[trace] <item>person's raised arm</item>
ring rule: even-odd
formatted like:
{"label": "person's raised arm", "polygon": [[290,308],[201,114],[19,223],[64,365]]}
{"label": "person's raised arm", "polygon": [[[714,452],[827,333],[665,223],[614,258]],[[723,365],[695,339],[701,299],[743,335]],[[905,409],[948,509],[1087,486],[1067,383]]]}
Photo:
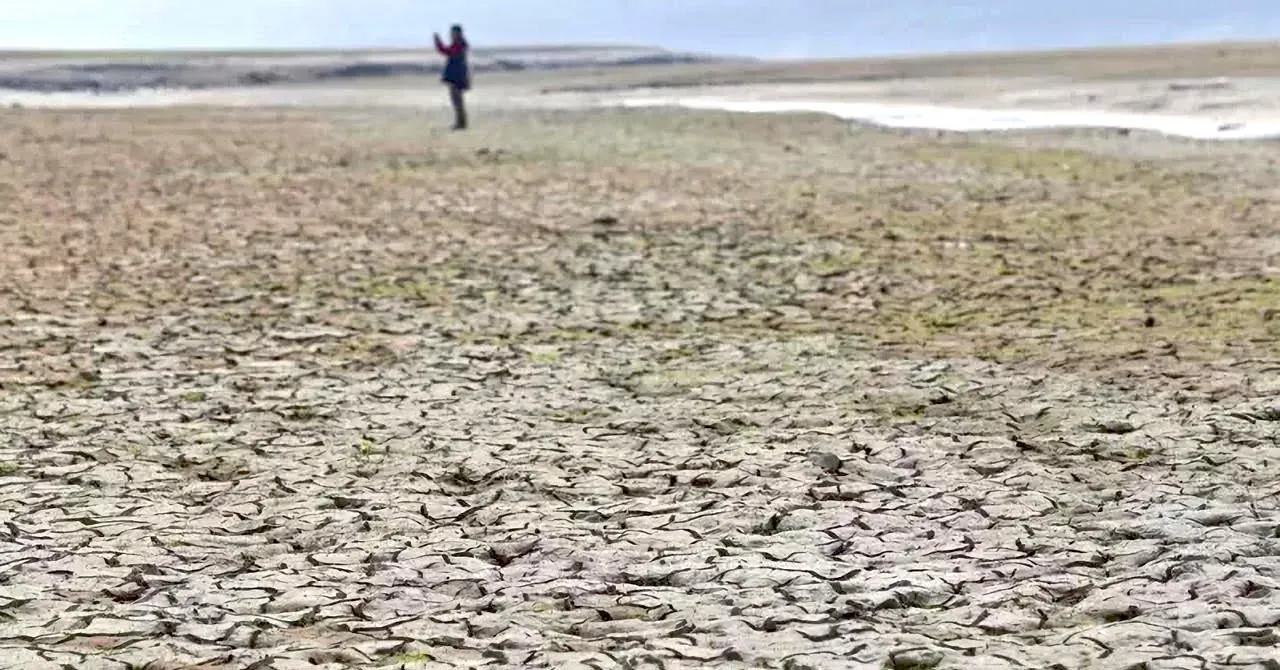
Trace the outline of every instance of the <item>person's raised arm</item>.
{"label": "person's raised arm", "polygon": [[447,45],[443,43],[438,34],[434,34],[434,39],[436,48],[439,53],[445,56],[450,57],[458,54],[465,48],[463,44],[451,44]]}

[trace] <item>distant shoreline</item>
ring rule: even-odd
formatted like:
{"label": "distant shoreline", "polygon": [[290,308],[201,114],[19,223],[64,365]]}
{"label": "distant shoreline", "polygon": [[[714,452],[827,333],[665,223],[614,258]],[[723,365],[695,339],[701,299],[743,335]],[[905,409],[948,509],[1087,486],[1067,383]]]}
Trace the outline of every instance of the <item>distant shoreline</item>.
{"label": "distant shoreline", "polygon": [[[472,61],[481,82],[473,97],[478,105],[504,107],[603,107],[621,100],[665,98],[676,104],[854,110],[837,114],[880,119],[896,115],[895,106],[916,104],[973,118],[994,109],[1022,124],[1059,126],[1066,115],[1087,114],[1087,121],[1068,120],[1072,124],[1193,128],[1175,133],[1211,137],[1271,135],[1270,125],[1280,122],[1280,41],[1057,50],[803,61],[735,59],[633,46],[576,46],[476,48]],[[247,105],[421,107],[443,104],[438,91],[439,57],[428,50],[324,51],[247,52],[43,52],[42,57],[0,57],[0,103],[17,107],[118,107]],[[982,127],[995,121],[965,121]]]}
{"label": "distant shoreline", "polygon": [[[434,50],[341,51],[306,51],[64,52],[0,51],[0,89],[32,93],[124,93],[143,90],[197,90],[234,87],[255,87],[279,84],[293,85],[357,79],[361,80],[438,76],[440,65]],[[477,73],[606,69],[728,63],[729,59],[640,47],[564,46],[528,49],[517,47],[476,49],[472,56],[472,70]]]}
{"label": "distant shoreline", "polygon": [[[756,83],[866,82],[946,77],[1060,77],[1076,79],[1242,76],[1280,76],[1280,45],[1280,41],[1210,42],[1020,51],[980,51],[814,60],[759,59],[672,51],[661,48],[629,45],[570,45],[477,47],[473,54],[473,70],[480,74],[508,72],[583,72],[593,76],[548,82],[545,92],[603,92],[645,88],[679,88]],[[139,51],[88,50],[76,51],[0,50],[0,89],[33,93],[114,93],[154,89],[194,90],[438,76],[439,59],[431,49],[283,49]]]}

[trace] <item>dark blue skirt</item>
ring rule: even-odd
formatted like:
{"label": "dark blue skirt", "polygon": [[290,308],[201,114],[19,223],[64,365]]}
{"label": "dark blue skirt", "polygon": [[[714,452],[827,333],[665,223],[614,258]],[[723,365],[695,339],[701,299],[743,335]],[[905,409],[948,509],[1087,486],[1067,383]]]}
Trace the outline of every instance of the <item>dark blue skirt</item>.
{"label": "dark blue skirt", "polygon": [[444,68],[442,75],[442,81],[452,86],[461,90],[466,90],[470,88],[469,68],[465,57],[456,56],[448,59]]}

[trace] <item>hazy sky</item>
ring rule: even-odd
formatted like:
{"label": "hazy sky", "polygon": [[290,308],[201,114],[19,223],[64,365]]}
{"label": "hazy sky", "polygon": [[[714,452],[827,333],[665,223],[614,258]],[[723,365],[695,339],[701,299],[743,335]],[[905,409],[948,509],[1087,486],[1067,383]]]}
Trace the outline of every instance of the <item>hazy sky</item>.
{"label": "hazy sky", "polygon": [[896,0],[454,0],[135,0],[0,0],[0,48],[166,48],[418,46],[452,22],[464,22],[476,44],[523,44],[580,42],[631,43],[700,51],[762,56],[828,56],[992,48],[1020,48],[1228,38],[1280,37],[1280,0]]}

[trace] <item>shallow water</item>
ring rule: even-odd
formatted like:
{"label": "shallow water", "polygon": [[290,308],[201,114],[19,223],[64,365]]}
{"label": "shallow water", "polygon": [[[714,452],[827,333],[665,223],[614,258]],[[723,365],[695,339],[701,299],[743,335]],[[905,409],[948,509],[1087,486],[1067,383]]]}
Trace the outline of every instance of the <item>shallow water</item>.
{"label": "shallow water", "polygon": [[[1230,122],[1206,116],[1117,112],[1100,110],[1034,109],[812,99],[767,99],[720,95],[692,95],[684,97],[587,96],[535,96],[515,90],[478,95],[473,98],[480,106],[564,108],[611,107],[677,107],[747,113],[821,113],[861,123],[891,128],[970,132],[1070,129],[1109,129],[1143,131],[1196,140],[1262,140],[1280,138],[1280,119],[1263,118]],[[107,109],[194,106],[386,107],[443,108],[446,102],[437,89],[396,87],[343,88],[310,86],[187,90],[152,90],[99,94],[83,92],[38,93],[0,90],[0,105],[60,109]]]}
{"label": "shallow water", "polygon": [[1265,121],[1224,123],[1210,118],[1159,114],[1122,113],[1088,110],[989,109],[931,105],[870,102],[840,102],[817,100],[745,100],[717,97],[691,97],[687,98],[657,99],[628,98],[622,101],[622,105],[631,107],[668,106],[750,113],[788,113],[815,112],[884,127],[966,132],[1093,128],[1147,131],[1197,140],[1255,140],[1280,138],[1280,121]]}

